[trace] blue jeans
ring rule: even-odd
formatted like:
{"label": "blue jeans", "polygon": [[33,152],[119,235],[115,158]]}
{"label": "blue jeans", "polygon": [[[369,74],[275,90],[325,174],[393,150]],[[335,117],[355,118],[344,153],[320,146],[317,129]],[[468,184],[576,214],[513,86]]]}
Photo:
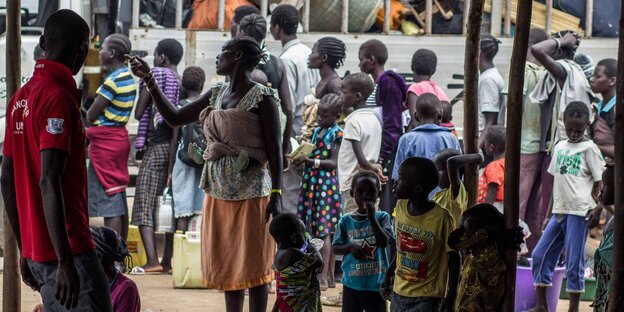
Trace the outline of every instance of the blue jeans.
{"label": "blue jeans", "polygon": [[532,271],[534,284],[536,286],[552,286],[552,276],[562,250],[565,248],[565,271],[567,280],[566,287],[566,292],[579,293],[584,292],[584,271],[585,267],[584,250],[588,229],[588,225],[585,217],[561,214],[553,214],[546,228],[532,254],[533,267]]}
{"label": "blue jeans", "polygon": [[405,297],[393,292],[391,296],[391,304],[390,311],[393,312],[415,311],[432,312],[436,312],[440,310],[443,299],[442,298],[426,297]]}

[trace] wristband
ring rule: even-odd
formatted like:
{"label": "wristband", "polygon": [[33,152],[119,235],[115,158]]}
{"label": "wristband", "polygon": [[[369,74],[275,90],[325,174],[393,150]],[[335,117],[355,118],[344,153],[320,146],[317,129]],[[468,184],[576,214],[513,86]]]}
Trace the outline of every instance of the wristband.
{"label": "wristband", "polygon": [[280,189],[272,189],[270,193],[271,194],[277,194],[282,195],[282,190]]}
{"label": "wristband", "polygon": [[315,168],[319,168],[320,166],[320,159],[314,159],[314,162],[313,167]]}
{"label": "wristband", "polygon": [[151,90],[150,84],[153,87],[152,83],[154,82],[154,77],[151,71],[150,69],[150,72],[146,76],[147,80],[143,79],[143,81],[149,93]]}
{"label": "wristband", "polygon": [[561,47],[561,43],[559,39],[557,38],[553,38],[553,41],[554,39],[557,45],[557,49],[560,49]]}

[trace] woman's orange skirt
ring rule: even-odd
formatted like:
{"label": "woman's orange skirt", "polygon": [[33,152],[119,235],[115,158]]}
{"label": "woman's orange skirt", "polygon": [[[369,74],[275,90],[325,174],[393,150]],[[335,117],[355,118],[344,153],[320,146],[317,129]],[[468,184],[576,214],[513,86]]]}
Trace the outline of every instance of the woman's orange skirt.
{"label": "woman's orange skirt", "polygon": [[203,282],[207,287],[227,291],[239,290],[256,287],[269,283],[275,279],[272,266],[276,245],[269,233],[269,224],[265,222],[265,210],[269,200],[269,196],[238,201],[221,200],[206,194],[204,201],[201,234],[202,262]]}

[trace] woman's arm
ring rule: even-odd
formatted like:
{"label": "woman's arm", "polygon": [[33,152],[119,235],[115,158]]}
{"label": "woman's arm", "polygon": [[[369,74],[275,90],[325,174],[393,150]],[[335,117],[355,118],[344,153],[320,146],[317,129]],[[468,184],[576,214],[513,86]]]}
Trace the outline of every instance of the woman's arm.
{"label": "woman's arm", "polygon": [[143,101],[147,101],[145,96],[146,92],[150,95],[154,104],[163,118],[170,126],[174,127],[179,126],[197,121],[202,110],[209,105],[212,92],[208,92],[198,99],[178,109],[169,101],[155,81],[148,64],[140,58],[135,56],[125,56],[131,65],[131,68],[134,75],[144,80],[146,86],[139,97],[139,101],[135,113],[135,117],[140,120],[147,106]]}
{"label": "woman's arm", "polygon": [[88,110],[86,114],[87,119],[89,123],[93,124],[104,111],[105,109],[109,104],[110,103],[108,99],[104,98],[102,95],[98,95],[91,106]]}
{"label": "woman's arm", "polygon": [[263,100],[258,107],[261,124],[262,135],[265,143],[272,183],[272,188],[271,197],[270,201],[267,207],[266,221],[268,221],[271,214],[275,215],[281,213],[282,207],[281,188],[282,190],[283,159],[281,142],[281,138],[279,118],[279,113],[276,102],[270,96],[265,96]]}

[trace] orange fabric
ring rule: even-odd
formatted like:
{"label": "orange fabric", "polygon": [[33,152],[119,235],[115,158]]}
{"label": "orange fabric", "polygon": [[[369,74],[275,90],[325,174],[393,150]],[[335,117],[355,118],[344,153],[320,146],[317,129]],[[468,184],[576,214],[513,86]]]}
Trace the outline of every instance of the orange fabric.
{"label": "orange fabric", "polygon": [[498,185],[498,189],[495,200],[502,202],[504,199],[504,184],[505,166],[505,162],[504,158],[497,160],[492,162],[486,166],[479,180],[479,186],[478,199],[479,203],[484,203],[486,199],[488,192],[488,184],[494,183]]}
{"label": "orange fabric", "polygon": [[[218,25],[218,0],[197,0],[193,2],[192,11],[193,9],[193,15],[190,22],[189,21],[188,29],[217,29]],[[240,6],[247,5],[255,5],[251,2],[246,0],[226,0],[225,5],[225,10],[224,30],[229,30],[231,26],[231,20],[234,14],[234,10]]]}
{"label": "orange fabric", "polygon": [[[402,19],[404,14],[405,8],[398,0],[392,0],[390,4],[390,13],[391,17],[390,24],[390,29],[397,30],[400,28]],[[385,10],[383,6],[377,11],[377,14],[375,24],[380,27],[383,27],[384,21]]]}
{"label": "orange fabric", "polygon": [[269,196],[237,201],[220,200],[206,194],[204,201],[204,207],[202,217],[201,244],[201,259],[204,284],[208,287],[226,291],[239,290],[255,287],[269,283],[274,280],[274,274],[272,268],[273,258],[276,251],[276,245],[269,233],[269,223],[265,223],[264,213],[269,200]]}

